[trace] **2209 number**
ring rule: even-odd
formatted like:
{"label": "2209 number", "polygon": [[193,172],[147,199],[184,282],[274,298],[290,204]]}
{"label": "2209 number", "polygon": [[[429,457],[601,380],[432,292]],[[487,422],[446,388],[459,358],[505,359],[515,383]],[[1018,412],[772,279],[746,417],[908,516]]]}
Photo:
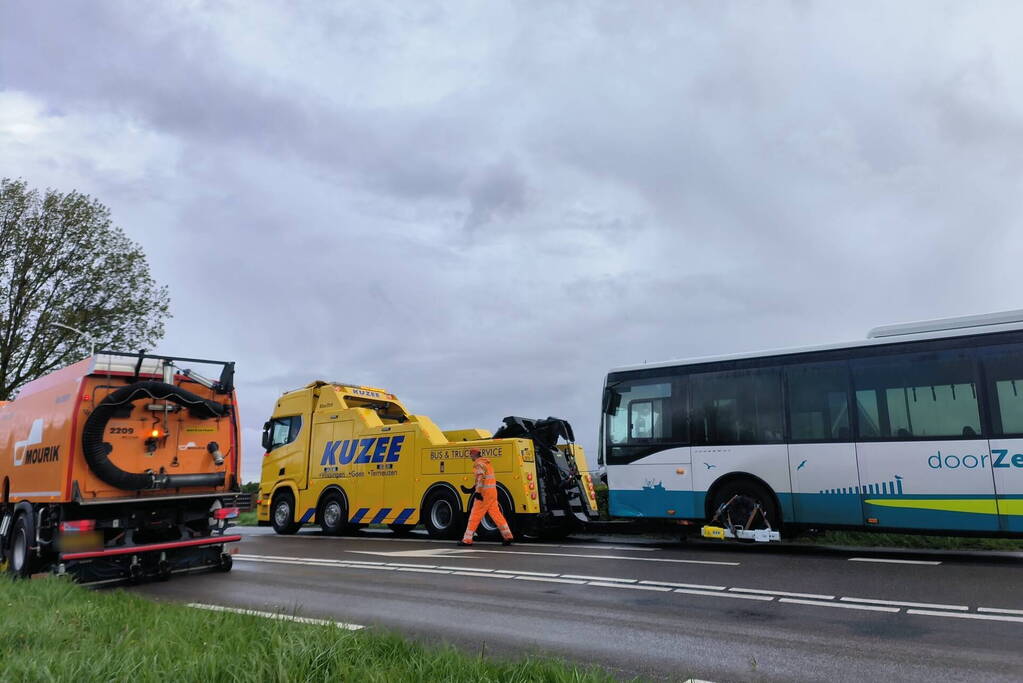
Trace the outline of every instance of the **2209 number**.
{"label": "2209 number", "polygon": [[110,427],[110,434],[133,434],[135,429],[131,427]]}

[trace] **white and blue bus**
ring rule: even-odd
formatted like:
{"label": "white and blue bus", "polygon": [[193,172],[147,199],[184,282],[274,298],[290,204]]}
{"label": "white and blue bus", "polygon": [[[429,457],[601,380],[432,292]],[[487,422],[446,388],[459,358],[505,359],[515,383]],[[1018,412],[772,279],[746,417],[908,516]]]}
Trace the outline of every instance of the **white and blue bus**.
{"label": "white and blue bus", "polygon": [[739,493],[761,503],[774,529],[791,525],[986,534],[1023,534],[1023,310],[876,328],[866,340],[846,344],[676,361],[611,370],[605,382],[600,456],[608,474],[610,516],[694,520],[709,519],[720,505]]}

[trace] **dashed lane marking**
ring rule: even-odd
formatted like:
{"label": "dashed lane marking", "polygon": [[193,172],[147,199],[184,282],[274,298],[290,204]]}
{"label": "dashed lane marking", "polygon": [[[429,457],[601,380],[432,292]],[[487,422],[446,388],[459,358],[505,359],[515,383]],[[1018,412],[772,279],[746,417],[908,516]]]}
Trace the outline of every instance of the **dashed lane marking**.
{"label": "dashed lane marking", "polygon": [[519,580],[523,580],[570,584],[583,585],[587,583],[586,581],[551,577],[533,576],[517,575],[512,578]]}
{"label": "dashed lane marking", "polygon": [[782,603],[888,613],[900,613],[905,608],[907,614],[954,617],[1006,622],[1023,623],[1023,610],[988,607],[982,607],[970,614],[968,606],[888,600],[869,598],[845,597],[800,593],[754,588],[715,586],[622,578],[467,567],[444,566],[404,563],[386,563],[314,558],[296,558],[237,554],[234,559],[243,562],[256,562],[338,568],[453,575],[486,578],[510,579],[563,584],[676,593],[697,596],[730,598],[769,602],[776,600]]}
{"label": "dashed lane marking", "polygon": [[657,585],[679,588],[700,589],[714,591],[724,591],[727,586],[715,586],[696,584],[679,583],[659,581],[642,580],[640,584]]}
{"label": "dashed lane marking", "polygon": [[780,598],[778,602],[797,604],[828,607],[842,608],[869,611],[887,612],[896,613],[901,610],[896,607],[889,607],[835,602],[831,602],[816,600],[807,600],[792,598]]}
{"label": "dashed lane marking", "polygon": [[292,615],[215,605],[198,603],[188,603],[187,606],[193,608],[219,612],[226,612],[261,617],[276,620],[292,621],[299,623],[319,625],[331,625],[348,630],[359,630],[365,627],[361,625]]}
{"label": "dashed lane marking", "polygon": [[968,611],[969,606],[910,602],[872,599],[851,597],[840,597],[841,601],[862,603],[904,607],[928,608],[950,610]]}
{"label": "dashed lane marking", "polygon": [[593,586],[619,588],[650,591],[669,592],[673,590],[669,587],[642,585],[631,583],[616,582],[594,581],[588,581],[588,585]]}
{"label": "dashed lane marking", "polygon": [[736,592],[760,594],[787,597],[827,600],[832,600],[836,597],[832,595],[808,594],[791,592],[757,589],[733,587],[728,589],[729,591]]}
{"label": "dashed lane marking", "polygon": [[637,583],[637,579],[628,579],[609,577],[592,576],[582,575],[560,575],[566,578],[584,579],[590,581],[598,581],[624,583]]}
{"label": "dashed lane marking", "polygon": [[1023,616],[1009,616],[997,614],[977,614],[957,612],[948,612],[928,610],[908,609],[906,614],[972,619],[1023,623]]}
{"label": "dashed lane marking", "polygon": [[995,608],[979,607],[977,611],[979,612],[986,613],[1010,614],[1017,615],[1023,615],[1023,610],[1013,609]]}
{"label": "dashed lane marking", "polygon": [[471,549],[471,553],[493,553],[537,556],[571,557],[589,559],[604,559],[681,564],[691,564],[721,566],[740,566],[740,562],[732,562],[697,560],[690,560],[644,557],[633,557],[614,555],[597,555],[587,554],[553,553],[519,551]]}
{"label": "dashed lane marking", "polygon": [[[390,538],[382,537],[378,538],[354,536],[328,536],[313,534],[300,534],[284,536],[279,536],[271,534],[247,534],[245,538],[259,538],[263,537],[312,540],[353,541],[366,541],[396,543],[431,543],[452,544],[451,540],[426,538]],[[558,548],[582,549],[615,550],[642,552],[659,552],[661,548],[644,547],[636,545],[596,545],[533,543],[516,541],[516,545],[520,547]],[[497,545],[500,541],[478,541],[476,542]]]}
{"label": "dashed lane marking", "polygon": [[906,560],[902,559],[879,558],[855,557],[849,559],[849,561],[868,562],[881,563],[900,564],[923,565],[940,565],[941,561]]}
{"label": "dashed lane marking", "polygon": [[770,596],[739,593],[717,592],[705,590],[679,588],[674,590],[675,593],[715,597],[720,597],[751,600],[766,601],[773,601],[774,597]]}

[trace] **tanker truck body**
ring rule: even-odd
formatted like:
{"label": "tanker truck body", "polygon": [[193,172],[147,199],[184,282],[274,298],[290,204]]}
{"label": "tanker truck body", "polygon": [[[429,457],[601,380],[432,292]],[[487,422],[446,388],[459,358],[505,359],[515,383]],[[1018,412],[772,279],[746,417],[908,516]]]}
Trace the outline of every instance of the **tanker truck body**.
{"label": "tanker truck body", "polygon": [[[149,576],[165,579],[176,573],[212,567],[228,571],[232,560],[224,545],[241,537],[225,534],[237,509],[225,505],[239,490],[239,435],[232,363],[134,353],[103,352],[26,384],[13,401],[0,404],[0,560],[12,574],[24,576],[40,572],[67,573],[84,582],[136,580]],[[210,379],[193,370],[197,366],[219,372],[219,379]]]}

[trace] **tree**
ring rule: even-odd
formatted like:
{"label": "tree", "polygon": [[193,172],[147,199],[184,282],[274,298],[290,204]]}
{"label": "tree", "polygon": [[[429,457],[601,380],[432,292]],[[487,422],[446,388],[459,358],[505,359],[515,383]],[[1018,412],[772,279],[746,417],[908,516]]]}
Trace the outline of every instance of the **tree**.
{"label": "tree", "polygon": [[28,188],[23,180],[0,179],[0,400],[10,400],[24,383],[90,354],[90,340],[55,324],[67,325],[89,334],[98,349],[134,350],[153,346],[163,336],[165,320],[170,316],[168,290],[153,281],[143,249],[110,221],[110,211],[98,201],[75,190],[65,194],[49,189],[43,194]]}

